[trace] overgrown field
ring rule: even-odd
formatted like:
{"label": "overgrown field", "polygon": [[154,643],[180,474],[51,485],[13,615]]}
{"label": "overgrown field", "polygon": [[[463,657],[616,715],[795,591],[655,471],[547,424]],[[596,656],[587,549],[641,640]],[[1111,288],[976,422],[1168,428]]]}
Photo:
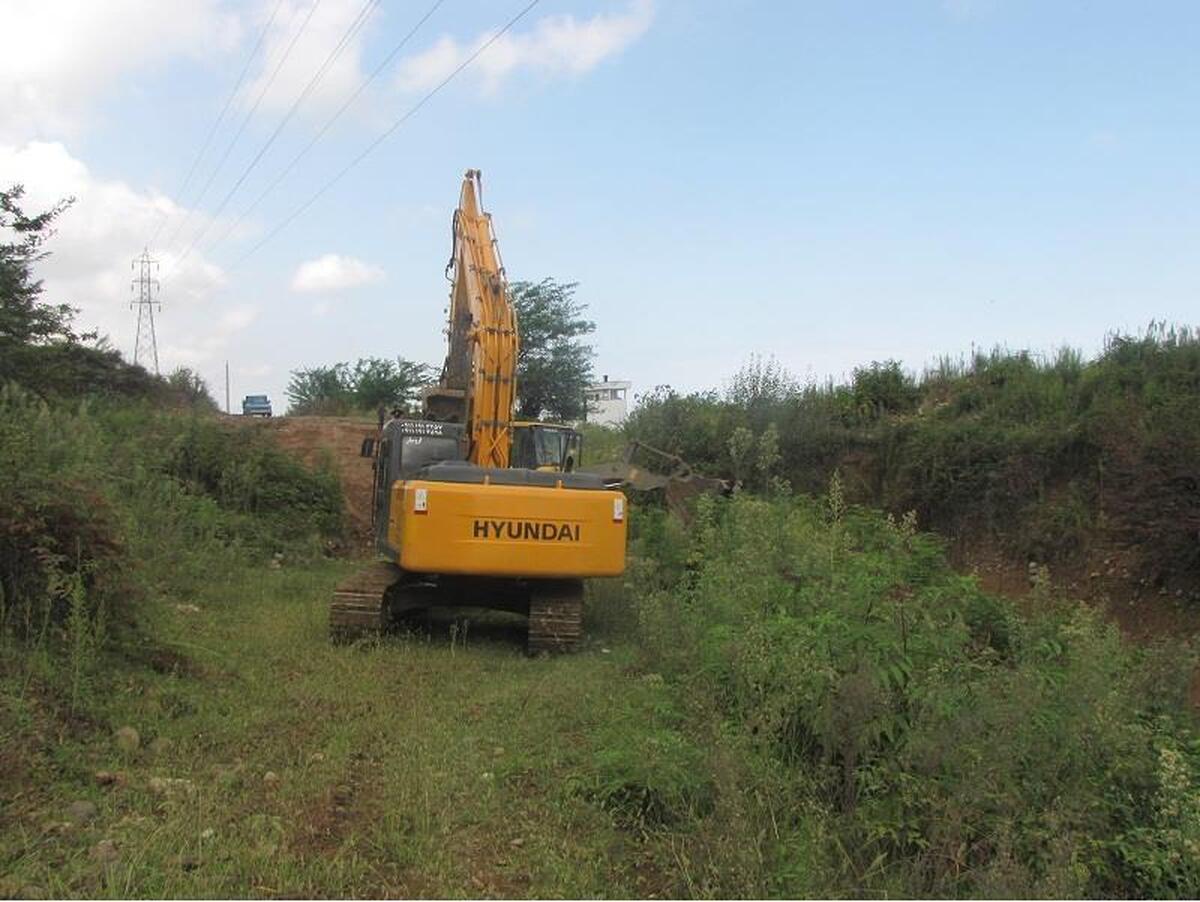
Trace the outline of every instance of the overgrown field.
{"label": "overgrown field", "polygon": [[7,895],[195,896],[300,895],[564,896],[1083,895],[1195,896],[1200,889],[1200,745],[1188,696],[1196,649],[1179,641],[1132,647],[1088,608],[1055,597],[1040,574],[1039,603],[1026,615],[949,569],[937,539],[846,501],[838,480],[817,497],[781,491],[704,502],[688,529],[652,508],[636,509],[628,578],[589,588],[586,647],[568,658],[525,658],[519,620],[459,612],[355,648],[329,646],[325,620],[330,587],[356,564],[324,557],[342,509],[334,480],[283,459],[257,431],[228,430],[215,421],[124,407],[64,413],[9,394],[0,431],[6,607],[0,659],[0,889]]}
{"label": "overgrown field", "polygon": [[[46,894],[127,896],[648,895],[675,885],[676,867],[667,838],[651,839],[607,803],[625,789],[628,768],[642,768],[654,779],[676,779],[675,747],[686,747],[675,702],[665,684],[638,675],[628,645],[555,660],[530,660],[523,653],[519,622],[452,623],[359,649],[329,646],[325,606],[333,584],[352,564],[312,564],[279,570],[238,568],[148,612],[149,647],[114,650],[75,706],[61,689],[60,663],[42,654],[3,666],[4,817],[0,861],[11,894],[28,885]],[[113,732],[127,724],[139,732],[138,748],[123,752]],[[82,799],[95,805],[95,817],[77,818],[69,806]]]}

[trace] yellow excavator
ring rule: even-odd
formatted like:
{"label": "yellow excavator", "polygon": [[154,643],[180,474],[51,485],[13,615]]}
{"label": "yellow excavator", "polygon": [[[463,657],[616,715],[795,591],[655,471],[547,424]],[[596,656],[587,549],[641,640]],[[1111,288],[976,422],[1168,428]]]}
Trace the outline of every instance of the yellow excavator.
{"label": "yellow excavator", "polygon": [[453,245],[447,275],[451,283],[447,354],[439,383],[424,393],[422,418],[394,418],[383,424],[375,440],[363,444],[374,460],[373,518],[375,547],[382,558],[335,588],[330,614],[331,637],[339,642],[375,635],[408,611],[439,606],[467,606],[511,611],[528,615],[528,647],[531,652],[572,650],[582,637],[583,578],[621,575],[625,568],[626,498],[596,475],[575,472],[580,452],[579,433],[561,425],[513,421],[517,384],[518,323],[508,292],[490,215],[482,211],[480,172],[467,171],[452,222]]}

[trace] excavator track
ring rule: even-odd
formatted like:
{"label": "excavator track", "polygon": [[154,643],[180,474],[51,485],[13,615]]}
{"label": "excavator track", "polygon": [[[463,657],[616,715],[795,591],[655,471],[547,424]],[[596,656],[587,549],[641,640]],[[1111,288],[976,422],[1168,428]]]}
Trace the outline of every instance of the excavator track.
{"label": "excavator track", "polygon": [[330,609],[330,637],[333,642],[350,642],[379,635],[388,623],[387,593],[390,588],[400,580],[402,572],[394,563],[379,561],[371,564],[346,579],[335,588]]}
{"label": "excavator track", "polygon": [[582,638],[583,580],[553,580],[542,583],[535,587],[531,593],[529,605],[527,648],[530,654],[570,652],[576,649]]}

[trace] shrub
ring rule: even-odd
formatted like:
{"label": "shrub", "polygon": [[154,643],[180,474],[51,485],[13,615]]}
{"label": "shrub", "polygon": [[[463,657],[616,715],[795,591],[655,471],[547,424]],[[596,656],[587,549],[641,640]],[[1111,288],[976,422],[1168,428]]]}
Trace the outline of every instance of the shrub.
{"label": "shrub", "polygon": [[[1102,355],[1088,363],[1068,348],[1046,358],[997,348],[962,360],[944,359],[918,383],[893,360],[856,368],[849,384],[801,385],[773,362],[753,361],[734,377],[727,391],[683,395],[663,387],[643,396],[624,427],[627,436],[681,455],[700,470],[762,488],[774,482],[809,492],[820,491],[834,470],[841,470],[849,499],[895,511],[917,510],[922,523],[949,536],[993,543],[1018,558],[1079,563],[1095,549],[1126,548],[1140,578],[1200,595],[1200,484],[1193,462],[1200,457],[1200,338],[1191,330],[1153,324],[1140,336],[1111,336]],[[765,479],[757,463],[760,442],[778,455]]]}
{"label": "shrub", "polygon": [[[1021,896],[1195,894],[1200,888],[1188,851],[1199,839],[1194,777],[1200,756],[1185,697],[1196,654],[1186,644],[1146,651],[1124,645],[1115,628],[1084,606],[1052,598],[1040,582],[1037,614],[1027,619],[948,567],[938,541],[916,531],[913,517],[898,520],[851,506],[836,494],[832,498],[704,499],[689,533],[642,528],[637,552],[663,561],[636,574],[654,576],[636,591],[645,659],[683,692],[716,702],[734,735],[759,753],[773,782],[805,787],[797,809],[773,813],[783,844],[792,829],[828,844],[817,857],[831,869],[819,884],[835,894],[963,895],[1002,893]],[[786,869],[787,851],[776,847],[780,868]],[[807,886],[783,883],[782,894]]]}
{"label": "shrub", "polygon": [[82,404],[75,407],[47,404],[15,386],[0,389],[0,627],[28,640],[59,631],[83,609],[91,621],[107,614],[121,621],[129,620],[137,600],[162,584],[178,589],[208,577],[218,561],[260,558],[281,551],[297,556],[322,553],[323,543],[341,536],[342,504],[337,478],[328,470],[309,471],[253,430],[222,425],[218,419],[192,414],[163,412],[147,404]]}

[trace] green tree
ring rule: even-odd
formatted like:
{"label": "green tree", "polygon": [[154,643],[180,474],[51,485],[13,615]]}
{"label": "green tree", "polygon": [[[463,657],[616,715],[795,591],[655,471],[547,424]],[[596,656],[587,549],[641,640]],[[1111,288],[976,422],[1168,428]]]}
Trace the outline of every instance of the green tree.
{"label": "green tree", "polygon": [[210,392],[208,385],[200,375],[190,368],[181,366],[177,368],[166,377],[167,386],[185,403],[190,407],[216,412],[218,407]]}
{"label": "green tree", "polygon": [[433,369],[429,365],[413,362],[401,357],[394,359],[369,357],[360,359],[354,364],[340,362],[330,366],[319,366],[293,371],[285,392],[289,399],[291,413],[299,415],[343,415],[355,412],[375,412],[381,405],[390,409],[396,407],[411,411],[417,406],[421,388],[432,380]]}
{"label": "green tree", "polygon": [[20,200],[24,192],[23,186],[16,185],[6,190],[0,190],[0,229],[5,234],[14,234],[17,239],[0,245],[0,348],[60,340],[76,340],[71,324],[76,310],[67,304],[51,305],[40,302],[44,285],[33,276],[33,264],[49,255],[42,246],[53,233],[53,224],[56,218],[73,203],[73,198],[64,199],[50,209],[34,216],[27,216],[20,207]]}
{"label": "green tree", "polygon": [[391,359],[370,357],[358,360],[353,372],[353,390],[356,404],[363,409],[374,410],[381,406],[398,407],[413,411],[419,404],[421,388],[432,381],[434,373],[432,366],[407,360],[402,357]]}
{"label": "green tree", "polygon": [[539,282],[513,282],[509,288],[510,298],[516,309],[520,334],[520,348],[518,356],[518,415],[524,419],[536,419],[545,416],[560,420],[581,420],[586,412],[585,391],[593,376],[592,365],[593,347],[582,339],[595,330],[595,324],[583,316],[586,306],[575,299],[576,283],[561,283],[547,277]]}
{"label": "green tree", "polygon": [[293,371],[285,391],[290,403],[289,412],[296,415],[339,415],[348,413],[354,408],[352,375],[349,364],[343,362],[328,366],[317,366]]}
{"label": "green tree", "polygon": [[74,342],[77,338],[71,326],[75,310],[68,305],[50,305],[42,302],[43,284],[33,274],[34,264],[48,255],[42,246],[52,234],[54,220],[72,203],[72,199],[63,200],[47,211],[31,216],[23,212],[20,202],[24,192],[20,184],[0,191],[0,233],[14,239],[0,245],[0,380],[15,380],[27,384],[36,373],[39,356],[33,347],[58,342]]}
{"label": "green tree", "polygon": [[36,215],[27,215],[22,208],[23,187],[18,185],[0,191],[0,236],[10,240],[0,243],[0,382],[14,381],[44,399],[101,394],[164,399],[164,381],[124,362],[119,353],[94,333],[76,333],[73,323],[77,310],[68,304],[50,304],[43,301],[43,284],[34,274],[35,265],[49,255],[44,246],[54,232],[54,222],[74,202],[71,197]]}

